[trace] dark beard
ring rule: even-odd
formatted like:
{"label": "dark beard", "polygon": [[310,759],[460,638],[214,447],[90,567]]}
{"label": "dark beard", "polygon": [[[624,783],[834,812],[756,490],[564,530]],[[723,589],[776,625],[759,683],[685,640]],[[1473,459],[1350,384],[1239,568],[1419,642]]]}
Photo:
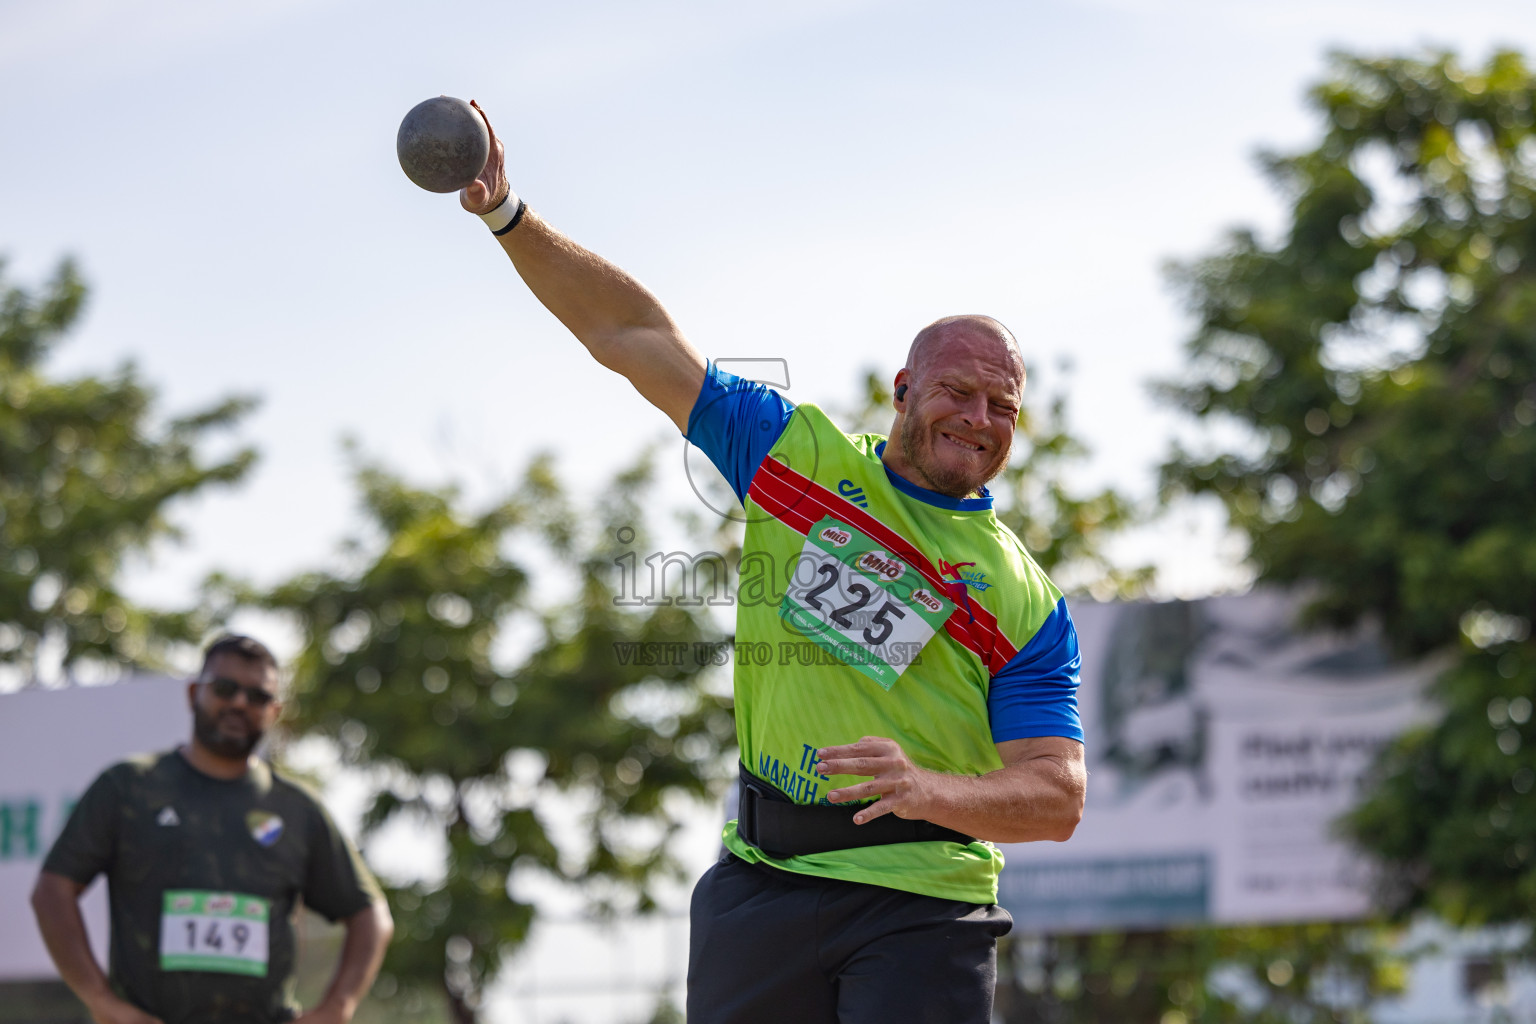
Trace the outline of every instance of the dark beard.
{"label": "dark beard", "polygon": [[263,737],[263,731],[252,727],[249,733],[243,738],[230,737],[220,732],[217,725],[217,717],[194,704],[194,734],[201,745],[217,756],[232,760],[245,760]]}

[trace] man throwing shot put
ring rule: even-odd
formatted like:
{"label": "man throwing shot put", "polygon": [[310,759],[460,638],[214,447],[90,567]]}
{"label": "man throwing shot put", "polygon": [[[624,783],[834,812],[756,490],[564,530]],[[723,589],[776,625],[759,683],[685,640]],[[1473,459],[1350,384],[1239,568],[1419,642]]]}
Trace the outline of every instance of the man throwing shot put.
{"label": "man throwing shot put", "polygon": [[734,682],[742,768],[740,816],[725,829],[726,855],[700,880],[693,897],[687,1016],[690,1024],[927,1022],[987,1024],[995,981],[995,942],[1012,924],[995,900],[1002,857],[991,843],[1069,839],[1083,810],[1085,775],[1075,693],[1080,665],[1075,632],[1061,595],[994,513],[986,485],[1007,463],[1026,376],[1013,335],[988,316],[950,316],[921,329],[895,376],[891,436],[845,435],[814,405],[793,406],[772,390],[721,371],[692,346],[656,299],[625,272],[559,234],[512,193],[493,131],[490,161],[460,203],[487,222],[528,288],[604,366],[621,374],[714,461],[748,511],[742,565],[766,566],[772,594],[738,601],[737,642],[796,652],[789,664],[736,664]]}
{"label": "man throwing shot put", "polygon": [[[101,774],[82,797],[46,859],[32,898],[40,930],[58,971],[99,1024],[265,1024],[296,1019],[294,995],[296,900],[345,926],[344,948],[322,1003],[296,1018],[309,1024],[345,1024],[378,971],[393,925],[374,878],[315,798],[251,753],[279,715],[277,663],[267,647],[248,637],[224,636],[207,647],[201,674],[187,689],[194,724],[190,742],[174,751],[119,763]],[[91,952],[78,904],[79,893],[102,872],[107,876],[110,908],[110,971],[104,974]]]}

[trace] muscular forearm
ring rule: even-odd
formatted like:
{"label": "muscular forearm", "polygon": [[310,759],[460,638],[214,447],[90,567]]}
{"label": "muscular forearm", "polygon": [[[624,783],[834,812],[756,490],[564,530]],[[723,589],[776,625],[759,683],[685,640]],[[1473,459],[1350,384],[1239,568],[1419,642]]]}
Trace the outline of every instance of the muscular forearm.
{"label": "muscular forearm", "polygon": [[895,740],[883,737],[864,737],[856,743],[820,749],[817,771],[824,775],[850,775],[870,777],[870,781],[839,787],[827,795],[834,804],[880,798],[858,809],[853,818],[859,825],[885,814],[930,821],[991,842],[1063,841],[1070,838],[1083,813],[1086,779],[1081,743],[1066,738],[1044,737],[1008,741],[996,744],[1003,768],[978,776],[945,774],[918,767]]}
{"label": "muscular forearm", "polygon": [[393,924],[386,905],[380,900],[345,920],[345,937],[336,970],[325,995],[312,1016],[342,1021],[350,1020],[358,1004],[371,985],[378,971],[393,930]]}
{"label": "muscular forearm", "polygon": [[498,239],[533,295],[577,337],[598,362],[629,379],[647,399],[671,416],[680,430],[686,430],[688,414],[703,382],[705,360],[688,342],[657,299],[625,271],[559,233],[530,209],[515,228]]}
{"label": "muscular forearm", "polygon": [[600,349],[615,336],[629,330],[676,331],[676,327],[657,299],[622,269],[561,234],[530,209],[517,227],[497,239],[530,290],[585,346]]}
{"label": "muscular forearm", "polygon": [[1046,840],[1063,841],[1070,838],[1082,814],[1082,790],[1080,766],[1067,765],[1051,758],[1038,758],[979,776],[959,776],[928,772],[926,813],[913,814],[986,841],[1011,843]]}

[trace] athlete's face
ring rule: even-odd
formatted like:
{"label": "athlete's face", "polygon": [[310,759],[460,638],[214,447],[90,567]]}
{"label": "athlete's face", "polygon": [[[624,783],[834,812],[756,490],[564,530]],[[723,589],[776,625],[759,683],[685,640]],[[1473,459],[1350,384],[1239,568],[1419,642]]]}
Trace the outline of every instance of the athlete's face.
{"label": "athlete's face", "polygon": [[194,719],[194,736],[199,744],[219,758],[244,761],[275,721],[282,708],[277,700],[277,673],[270,665],[228,653],[222,653],[214,656],[192,689],[192,707]]}
{"label": "athlete's face", "polygon": [[971,494],[1001,471],[1008,460],[1022,402],[1023,374],[1010,350],[994,336],[976,331],[960,330],[947,334],[921,366],[899,373],[896,383],[908,386],[898,428],[902,460],[920,485],[959,499]]}

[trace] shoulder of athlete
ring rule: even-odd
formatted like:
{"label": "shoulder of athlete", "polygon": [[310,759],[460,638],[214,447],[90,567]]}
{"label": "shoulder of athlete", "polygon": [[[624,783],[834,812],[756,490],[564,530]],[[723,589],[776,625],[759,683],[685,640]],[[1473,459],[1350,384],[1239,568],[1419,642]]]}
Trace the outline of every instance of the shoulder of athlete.
{"label": "shoulder of athlete", "polygon": [[166,752],[135,754],[109,766],[98,775],[97,782],[106,782],[121,788],[125,788],[166,772],[171,766],[167,764],[168,759],[178,757],[174,751]]}
{"label": "shoulder of athlete", "polygon": [[275,805],[284,805],[290,808],[296,813],[300,810],[322,819],[327,816],[321,796],[313,786],[305,780],[289,775],[281,769],[269,764],[267,770],[271,781],[268,799]]}
{"label": "shoulder of athlete", "polygon": [[887,442],[887,435],[871,433],[863,433],[861,434],[845,434],[849,442],[860,452],[873,461],[881,462],[881,450]]}
{"label": "shoulder of athlete", "polygon": [[308,799],[318,799],[317,791],[312,784],[298,776],[289,774],[286,770],[267,761],[264,769],[269,773],[273,790]]}
{"label": "shoulder of athlete", "polygon": [[1049,581],[1049,577],[1022,539],[1005,523],[993,515],[992,521],[993,529],[998,544],[1015,563],[1017,569],[1021,574],[1033,576]]}
{"label": "shoulder of athlete", "polygon": [[829,413],[816,403],[807,402],[800,404],[791,403],[795,417],[804,419],[807,425],[813,427],[819,426],[842,436],[844,440],[861,454],[872,461],[879,463],[883,446],[887,443],[888,438],[885,434],[869,432],[851,433],[844,429]]}
{"label": "shoulder of athlete", "polygon": [[162,788],[169,775],[164,764],[165,754],[143,754],[129,757],[110,765],[101,771],[81,794],[76,805],[76,813],[96,816],[116,814],[126,807],[142,804],[148,798],[148,794]]}

